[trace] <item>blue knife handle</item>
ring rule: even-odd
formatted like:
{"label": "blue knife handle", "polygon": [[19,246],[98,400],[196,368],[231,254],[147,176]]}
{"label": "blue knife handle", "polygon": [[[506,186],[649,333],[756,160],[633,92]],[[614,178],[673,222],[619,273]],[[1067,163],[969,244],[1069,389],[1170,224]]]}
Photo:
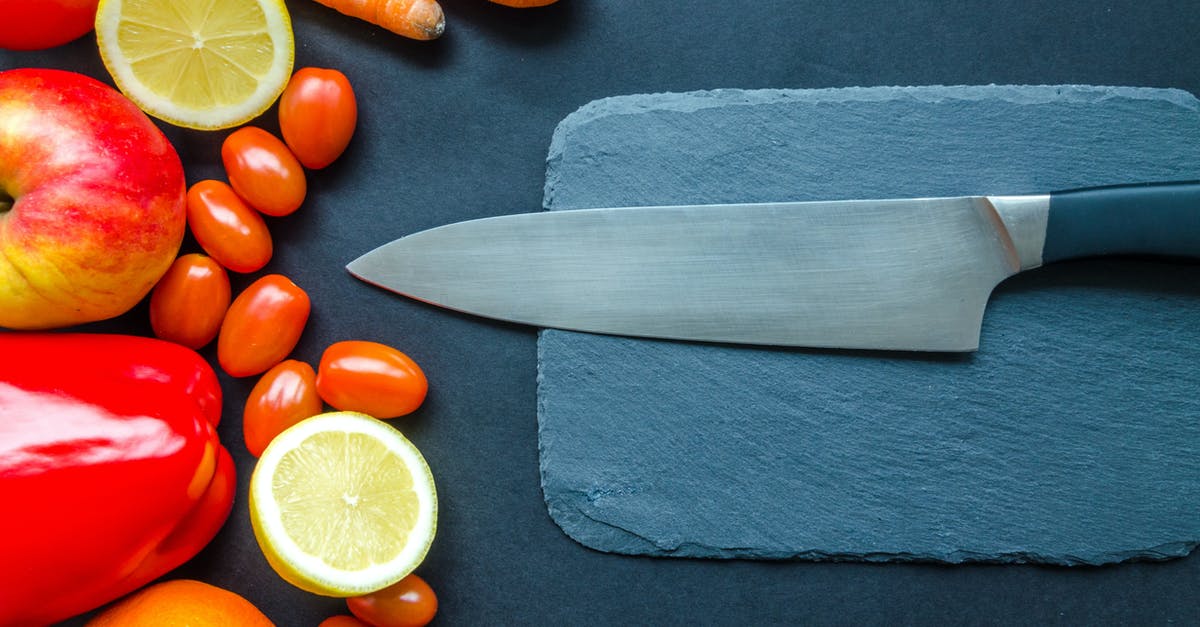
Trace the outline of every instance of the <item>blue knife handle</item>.
{"label": "blue knife handle", "polygon": [[1200,257],[1200,181],[1126,185],[1057,192],[1051,194],[1043,259],[1046,263],[1065,259],[1103,255],[1148,255]]}

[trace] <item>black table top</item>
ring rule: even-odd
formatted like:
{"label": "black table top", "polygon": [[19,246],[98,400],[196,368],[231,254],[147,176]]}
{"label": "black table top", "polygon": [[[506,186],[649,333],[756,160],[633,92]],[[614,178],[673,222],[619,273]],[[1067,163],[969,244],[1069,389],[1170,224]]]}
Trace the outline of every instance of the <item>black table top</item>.
{"label": "black table top", "polygon": [[[310,197],[295,215],[270,221],[277,254],[264,272],[283,272],[310,292],[314,313],[294,356],[315,364],[325,346],[340,339],[368,339],[391,344],[411,355],[430,377],[431,393],[418,413],[393,421],[423,450],[437,479],[440,499],[439,530],[433,548],[418,571],[440,595],[439,624],[663,624],[1200,623],[1200,558],[1089,568],[983,565],[881,564],[654,559],[603,554],[584,548],[560,532],[546,512],[539,483],[536,412],[536,330],[459,315],[388,294],[352,279],[342,267],[364,251],[413,231],[459,220],[541,208],[548,141],[559,120],[593,99],[615,95],[724,88],[807,88],[886,85],[1075,84],[1175,87],[1200,95],[1200,8],[1189,2],[1158,0],[1027,2],[926,2],[910,0],[714,2],[708,1],[565,0],[543,9],[517,11],[478,0],[444,0],[448,30],[437,42],[410,41],[346,17],[309,0],[291,0],[297,66],[338,67],[356,87],[360,109],[359,129],[348,152],[330,168],[309,175]],[[222,436],[237,461],[240,485],[232,517],[208,549],[167,577],[194,577],[242,593],[280,625],[315,625],[346,605],[293,589],[271,571],[254,542],[245,506],[252,459],[241,444],[241,407],[254,380],[222,377],[226,399]],[[40,52],[0,52],[0,67],[55,67],[87,73],[112,84],[90,35],[65,46]],[[189,181],[223,177],[218,150],[226,132],[187,131],[161,124],[183,158]],[[83,327],[87,330],[149,334],[145,304],[115,320]],[[256,123],[277,132],[274,108]],[[235,290],[249,283],[256,275],[234,276]]]}

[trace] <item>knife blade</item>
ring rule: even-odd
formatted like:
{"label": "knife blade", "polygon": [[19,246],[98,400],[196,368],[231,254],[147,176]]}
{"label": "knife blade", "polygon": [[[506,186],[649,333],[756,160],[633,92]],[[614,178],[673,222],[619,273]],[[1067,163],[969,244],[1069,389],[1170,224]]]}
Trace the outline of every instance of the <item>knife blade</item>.
{"label": "knife blade", "polygon": [[1008,277],[1051,261],[1110,254],[1194,256],[1200,251],[1200,182],[1179,182],[1112,186],[1029,195],[598,208],[503,215],[444,225],[399,238],[355,259],[346,267],[356,278],[415,299],[470,314],[530,325],[598,333],[695,341],[823,348],[961,352],[977,350],[985,307],[994,287]]}

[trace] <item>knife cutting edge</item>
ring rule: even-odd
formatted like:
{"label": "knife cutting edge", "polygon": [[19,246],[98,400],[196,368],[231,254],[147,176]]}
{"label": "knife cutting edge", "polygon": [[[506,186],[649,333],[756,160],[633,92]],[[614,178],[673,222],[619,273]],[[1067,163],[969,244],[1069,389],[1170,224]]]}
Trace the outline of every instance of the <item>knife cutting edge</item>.
{"label": "knife cutting edge", "polygon": [[977,350],[984,311],[993,288],[1009,276],[1055,261],[1099,255],[1200,255],[1200,181],[1111,186],[1029,195],[634,207],[553,211],[497,216],[441,226],[396,239],[354,260],[346,268],[359,279],[421,301],[472,314],[536,326],[609,334],[684,340],[825,348],[963,352]]}

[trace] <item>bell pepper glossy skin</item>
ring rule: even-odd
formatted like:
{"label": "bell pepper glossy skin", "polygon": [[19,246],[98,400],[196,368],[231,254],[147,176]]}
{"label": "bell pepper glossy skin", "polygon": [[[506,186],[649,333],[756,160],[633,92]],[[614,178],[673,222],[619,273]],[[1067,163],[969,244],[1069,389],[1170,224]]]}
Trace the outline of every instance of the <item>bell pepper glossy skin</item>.
{"label": "bell pepper glossy skin", "polygon": [[136,589],[187,561],[208,543],[228,518],[236,485],[232,459],[215,432],[221,409],[221,392],[216,375],[206,361],[191,349],[156,339],[119,335],[0,332],[0,545],[0,626],[50,624],[93,609]]}

